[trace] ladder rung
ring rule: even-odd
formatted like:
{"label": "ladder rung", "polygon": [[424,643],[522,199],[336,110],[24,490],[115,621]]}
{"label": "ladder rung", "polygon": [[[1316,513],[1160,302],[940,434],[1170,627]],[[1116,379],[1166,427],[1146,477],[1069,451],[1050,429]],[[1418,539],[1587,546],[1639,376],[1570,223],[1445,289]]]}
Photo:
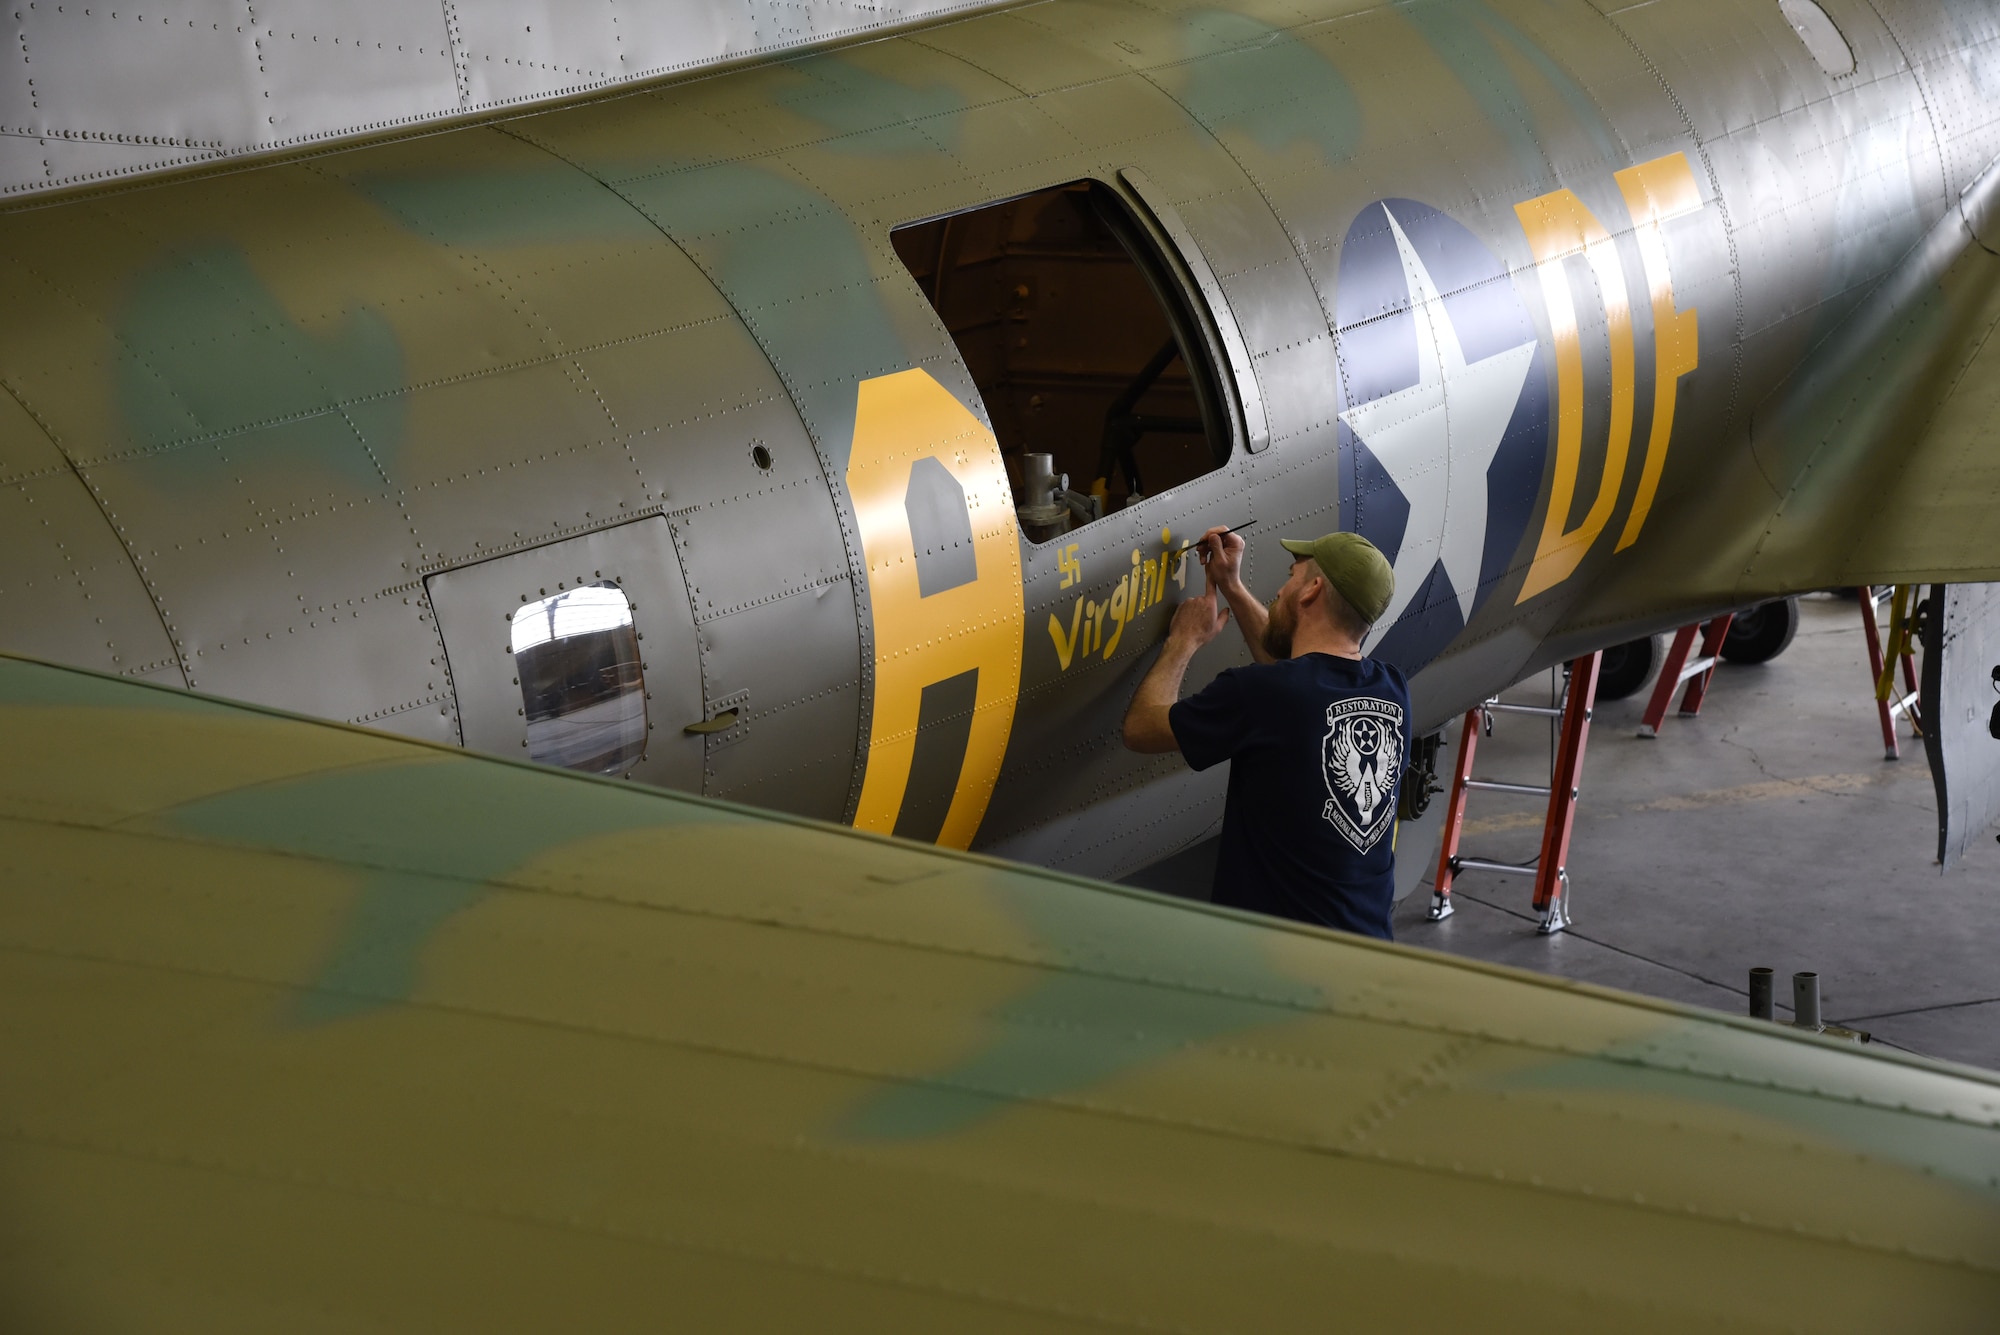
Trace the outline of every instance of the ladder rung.
{"label": "ladder rung", "polygon": [[1720,657],[1714,656],[1709,656],[1690,661],[1680,672],[1678,681],[1683,682],[1717,665]]}
{"label": "ladder rung", "polygon": [[1504,703],[1490,700],[1484,707],[1491,712],[1522,714],[1553,718],[1561,718],[1565,712],[1564,707],[1559,707]]}
{"label": "ladder rung", "polygon": [[1504,863],[1476,858],[1455,857],[1453,861],[1459,869],[1479,870],[1532,876],[1537,874],[1537,868],[1529,865]]}
{"label": "ladder rung", "polygon": [[1888,705],[1888,712],[1892,718],[1901,715],[1906,715],[1917,708],[1919,702],[1918,697],[1911,695],[1901,695]]}
{"label": "ladder rung", "polygon": [[1469,789],[1514,793],[1541,796],[1549,796],[1551,787],[1506,782],[1466,779],[1464,786]]}

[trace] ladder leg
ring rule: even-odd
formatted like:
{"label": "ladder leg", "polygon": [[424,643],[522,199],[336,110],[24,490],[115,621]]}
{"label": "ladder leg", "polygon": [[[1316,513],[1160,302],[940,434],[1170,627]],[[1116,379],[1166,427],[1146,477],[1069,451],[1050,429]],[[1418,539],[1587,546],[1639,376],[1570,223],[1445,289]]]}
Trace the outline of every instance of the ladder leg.
{"label": "ladder leg", "polygon": [[1898,636],[1894,648],[1900,659],[1905,689],[1904,712],[1911,725],[1914,736],[1922,737],[1924,733],[1918,702],[1920,693],[1913,653],[1920,585],[1897,586],[1898,610],[1904,611],[1901,632]]}
{"label": "ladder leg", "polygon": [[1905,713],[1913,729],[1913,736],[1925,737],[1923,722],[1919,706],[1920,688],[1913,654],[1905,653],[1902,657],[1903,675],[1906,688],[1908,703]]}
{"label": "ladder leg", "polygon": [[1698,625],[1687,625],[1677,631],[1659,671],[1659,675],[1637,735],[1644,738],[1656,737],[1689,656]]}
{"label": "ladder leg", "polygon": [[1462,833],[1467,792],[1466,783],[1470,775],[1479,732],[1482,710],[1476,706],[1464,716],[1460,746],[1445,814],[1432,903],[1426,915],[1428,921],[1440,921],[1452,915],[1454,909],[1450,899],[1451,886],[1456,874],[1455,862]]}
{"label": "ladder leg", "polygon": [[[1859,589],[1863,630],[1869,659],[1871,684],[1880,681],[1884,665],[1884,657],[1873,586],[1863,586]],[[1885,759],[1899,759],[1899,747],[1893,714],[1887,701],[1878,696],[1875,700],[1884,743]]]}
{"label": "ladder leg", "polygon": [[1592,653],[1571,663],[1569,696],[1562,723],[1562,737],[1551,789],[1536,880],[1534,908],[1543,915],[1537,931],[1545,935],[1561,932],[1569,925],[1569,880],[1565,865],[1574,827],[1582,764],[1592,713],[1602,653]]}
{"label": "ladder leg", "polygon": [[[1680,714],[1685,717],[1698,715],[1716,667],[1712,661],[1709,667],[1690,679],[1679,710]],[[1707,623],[1699,653],[1700,658],[1715,660],[1733,619],[1733,613],[1714,618]]]}

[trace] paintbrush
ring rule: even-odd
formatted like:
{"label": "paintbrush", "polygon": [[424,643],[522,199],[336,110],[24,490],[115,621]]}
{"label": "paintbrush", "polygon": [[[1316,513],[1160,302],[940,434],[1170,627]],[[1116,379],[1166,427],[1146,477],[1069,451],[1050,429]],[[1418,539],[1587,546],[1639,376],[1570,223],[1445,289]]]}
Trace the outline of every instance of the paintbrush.
{"label": "paintbrush", "polygon": [[[1205,534],[1203,538],[1191,542],[1176,550],[1173,554],[1179,556],[1201,545],[1208,535]],[[1222,533],[1236,533],[1254,525],[1256,521],[1253,519],[1240,524],[1222,529]]]}

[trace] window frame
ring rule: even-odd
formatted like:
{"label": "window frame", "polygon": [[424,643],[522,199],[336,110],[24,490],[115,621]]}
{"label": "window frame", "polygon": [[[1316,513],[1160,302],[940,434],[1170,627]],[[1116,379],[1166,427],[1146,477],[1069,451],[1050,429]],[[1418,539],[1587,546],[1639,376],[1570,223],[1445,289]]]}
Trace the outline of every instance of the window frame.
{"label": "window frame", "polygon": [[[1205,256],[1186,227],[1145,175],[1136,168],[1072,177],[966,206],[897,221],[889,232],[978,213],[1077,185],[1092,185],[1093,209],[1143,278],[1188,365],[1189,377],[1214,462],[1208,470],[1163,492],[1146,494],[1130,511],[1139,512],[1156,499],[1224,469],[1242,455],[1260,452],[1268,443],[1268,429],[1258,433],[1263,417],[1246,347]],[[992,413],[943,317],[890,242],[889,250],[898,257],[898,268],[944,332],[945,339],[980,399],[980,409],[991,427]],[[1040,541],[1029,536],[1016,513],[1016,528],[1032,548],[1044,547],[1104,522],[1101,518]],[[1245,413],[1245,388],[1257,407]]]}

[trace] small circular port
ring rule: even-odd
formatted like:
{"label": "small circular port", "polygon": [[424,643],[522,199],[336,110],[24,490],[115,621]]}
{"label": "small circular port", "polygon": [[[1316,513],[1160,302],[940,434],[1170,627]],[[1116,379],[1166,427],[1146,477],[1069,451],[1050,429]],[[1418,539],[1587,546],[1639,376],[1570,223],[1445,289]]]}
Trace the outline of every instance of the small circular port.
{"label": "small circular port", "polygon": [[770,450],[761,442],[753,446],[751,450],[751,456],[754,463],[760,470],[768,471],[772,468],[773,460]]}

